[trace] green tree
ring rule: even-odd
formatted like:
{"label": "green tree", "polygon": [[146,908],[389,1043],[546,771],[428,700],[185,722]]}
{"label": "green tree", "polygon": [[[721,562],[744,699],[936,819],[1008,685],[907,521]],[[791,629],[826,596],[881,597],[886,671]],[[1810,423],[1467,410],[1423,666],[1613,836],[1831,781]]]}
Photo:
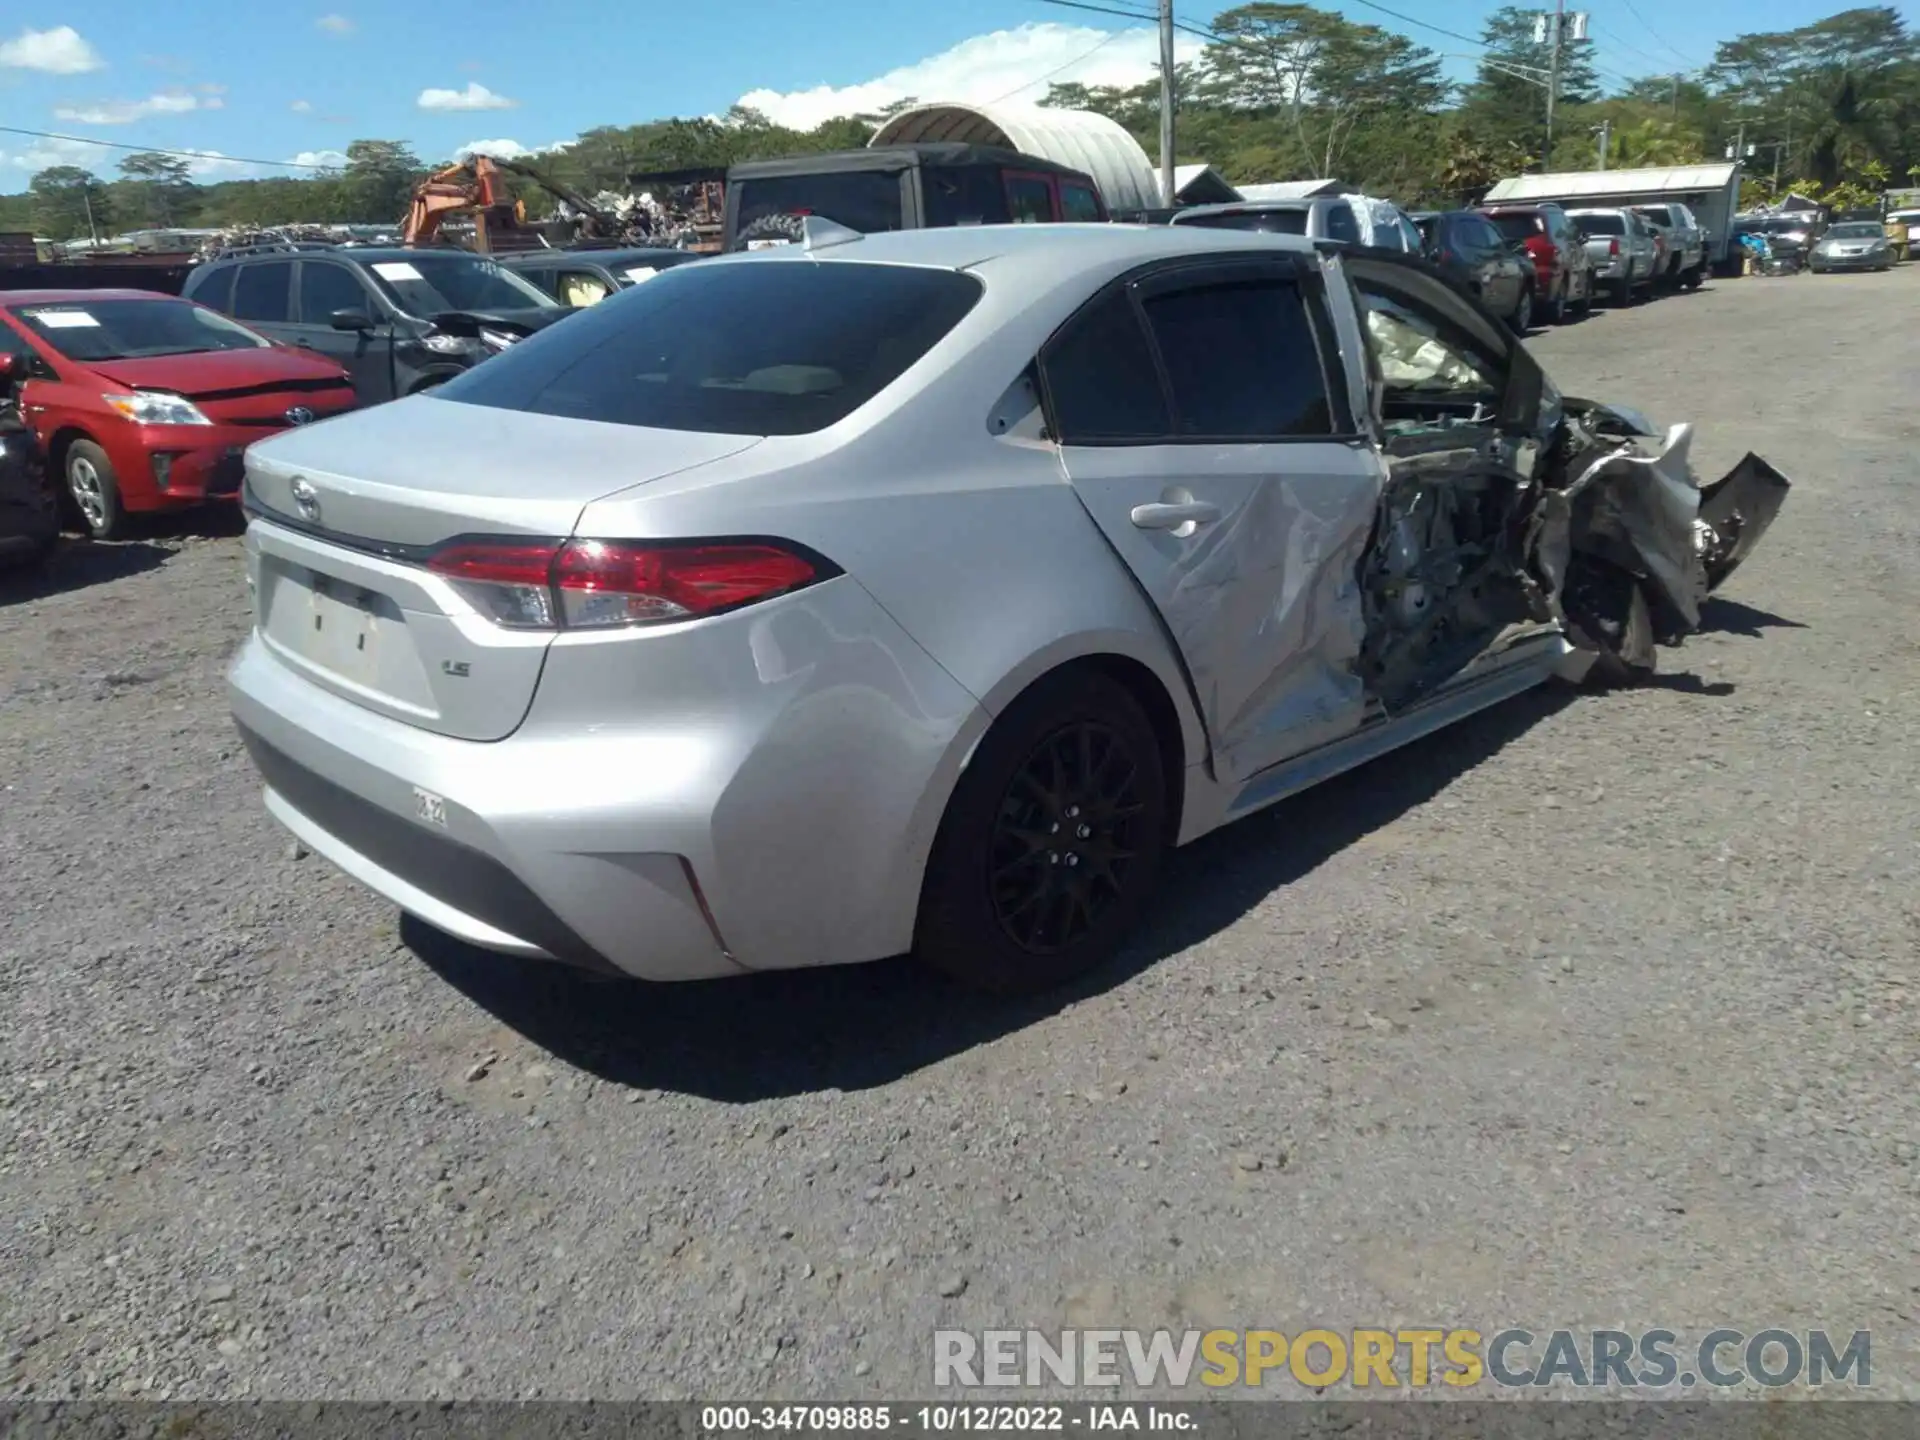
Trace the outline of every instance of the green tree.
{"label": "green tree", "polygon": [[191,179],[190,167],[184,159],[157,152],[134,152],[121,160],[119,168],[124,179],[121,186],[127,193],[126,213],[153,227],[167,227],[180,224],[194,211],[199,189]]}
{"label": "green tree", "polygon": [[103,237],[111,233],[112,209],[107,187],[99,177],[80,167],[55,165],[32,176],[28,187],[33,199],[32,212],[36,229],[49,238],[60,240],[82,237]]}
{"label": "green tree", "polygon": [[1394,126],[1437,107],[1448,95],[1438,57],[1402,36],[1302,4],[1254,3],[1218,15],[1211,26],[1217,39],[1204,50],[1200,94],[1203,103],[1284,121],[1293,152],[1292,168],[1309,176],[1334,176],[1355,146],[1356,131],[1383,123]]}
{"label": "green tree", "polygon": [[343,218],[370,223],[398,221],[410,206],[413,187],[425,171],[421,162],[404,141],[358,139],[350,142],[346,150],[347,162],[341,177],[340,199],[349,213]]}

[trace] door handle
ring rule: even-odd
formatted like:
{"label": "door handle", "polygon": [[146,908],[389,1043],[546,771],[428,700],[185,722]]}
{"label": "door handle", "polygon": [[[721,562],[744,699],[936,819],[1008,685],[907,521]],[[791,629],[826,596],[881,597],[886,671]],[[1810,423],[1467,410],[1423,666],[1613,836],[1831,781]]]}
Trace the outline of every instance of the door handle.
{"label": "door handle", "polygon": [[1174,530],[1189,524],[1207,524],[1220,520],[1221,513],[1218,507],[1207,502],[1194,501],[1181,503],[1152,503],[1137,505],[1130,512],[1131,522],[1138,528],[1153,530]]}

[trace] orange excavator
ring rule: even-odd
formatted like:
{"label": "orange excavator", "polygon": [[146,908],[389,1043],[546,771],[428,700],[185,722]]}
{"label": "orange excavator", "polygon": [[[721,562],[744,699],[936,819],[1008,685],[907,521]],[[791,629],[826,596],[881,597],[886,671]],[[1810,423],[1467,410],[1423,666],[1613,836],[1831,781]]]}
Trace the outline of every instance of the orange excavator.
{"label": "orange excavator", "polygon": [[581,196],[524,163],[477,154],[464,161],[435,172],[417,185],[402,230],[402,244],[411,247],[433,244],[445,220],[467,212],[474,216],[474,249],[482,253],[514,253],[548,246],[540,228],[527,223],[524,203],[510,192],[503,177],[510,174],[525,179],[550,193],[575,212],[579,240],[625,240],[628,226]]}

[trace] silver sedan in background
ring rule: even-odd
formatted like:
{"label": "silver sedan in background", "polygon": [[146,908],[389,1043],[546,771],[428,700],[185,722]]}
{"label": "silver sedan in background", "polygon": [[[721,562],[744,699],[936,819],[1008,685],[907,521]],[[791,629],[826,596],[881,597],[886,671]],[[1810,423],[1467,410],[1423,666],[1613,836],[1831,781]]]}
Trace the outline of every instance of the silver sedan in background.
{"label": "silver sedan in background", "polygon": [[1099,964],[1129,932],[1167,850],[1553,676],[1643,676],[1772,519],[1786,483],[1755,459],[1703,492],[1685,469],[1687,426],[1660,438],[1628,414],[1560,396],[1497,319],[1419,259],[1378,253],[1320,254],[1310,239],[1184,226],[1051,225],[930,229],[864,237],[812,219],[802,244],[674,268],[529,339],[436,391],[256,444],[247,455],[248,561],[257,618],[230,677],[233,709],[278,819],[316,851],[420,919],[485,947],[664,981],[878,958],[903,952],[998,991],[1047,986]]}
{"label": "silver sedan in background", "polygon": [[1832,225],[1814,246],[1809,257],[1809,269],[1815,274],[1851,269],[1889,270],[1894,263],[1894,250],[1882,223],[1870,221],[1849,221]]}

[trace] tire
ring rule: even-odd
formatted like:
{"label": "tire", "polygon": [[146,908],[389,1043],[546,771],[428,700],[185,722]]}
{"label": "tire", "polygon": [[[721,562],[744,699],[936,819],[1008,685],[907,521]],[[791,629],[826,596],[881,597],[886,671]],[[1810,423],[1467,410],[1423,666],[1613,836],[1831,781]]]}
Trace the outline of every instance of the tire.
{"label": "tire", "polygon": [[1691,291],[1699,289],[1704,280],[1704,260],[1700,266],[1696,266],[1684,272],[1681,277],[1681,283],[1684,289]]}
{"label": "tire", "polygon": [[103,449],[91,440],[75,440],[68,447],[63,460],[67,491],[88,534],[96,540],[109,540],[121,537],[126,531],[126,515],[116,474]]}
{"label": "tire", "polygon": [[1517,336],[1525,336],[1533,321],[1533,291],[1531,286],[1524,286],[1521,292],[1515,308],[1508,321],[1510,327]]}
{"label": "tire", "polygon": [[1570,308],[1574,314],[1584,317],[1592,312],[1594,301],[1594,283],[1590,278],[1581,298],[1577,301],[1569,301]]}
{"label": "tire", "polygon": [[1628,308],[1633,302],[1633,287],[1630,279],[1611,283],[1608,287],[1610,305],[1616,308]]}
{"label": "tire", "polygon": [[1546,307],[1542,316],[1543,323],[1553,326],[1558,326],[1566,323],[1569,306],[1567,295],[1567,284],[1563,285],[1557,296]]}
{"label": "tire", "polygon": [[804,217],[790,214],[771,214],[759,218],[741,229],[738,240],[743,248],[754,241],[776,241],[788,243],[798,243],[804,239]]}
{"label": "tire", "polygon": [[1041,992],[1093,970],[1109,959],[1133,927],[1160,868],[1170,837],[1168,787],[1158,737],[1139,701],[1120,683],[1095,671],[1075,669],[1050,675],[1023,694],[996,720],[958,781],[936,836],[921,894],[915,941],[916,958],[970,987],[1004,995]]}

